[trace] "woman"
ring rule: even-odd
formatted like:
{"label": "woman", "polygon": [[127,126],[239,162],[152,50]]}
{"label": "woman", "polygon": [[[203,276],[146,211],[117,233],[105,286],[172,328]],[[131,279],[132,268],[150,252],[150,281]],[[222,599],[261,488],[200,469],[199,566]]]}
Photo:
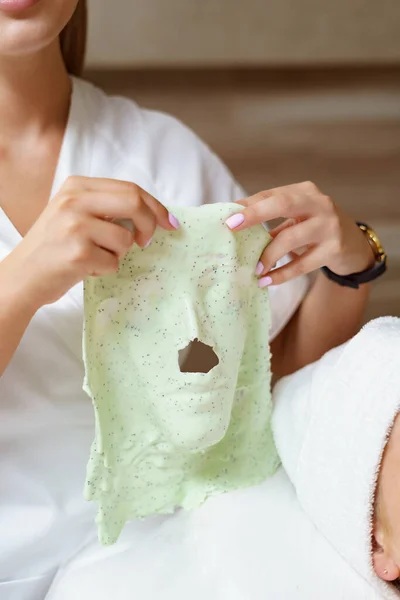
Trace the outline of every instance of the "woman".
{"label": "woman", "polygon": [[[85,463],[93,433],[91,404],[81,390],[82,280],[87,276],[102,275],[116,270],[120,259],[134,242],[143,247],[150,242],[157,225],[171,231],[180,225],[163,205],[198,205],[203,202],[240,201],[244,195],[220,161],[190,131],[170,117],[142,110],[127,100],[106,97],[102,92],[73,77],[81,72],[85,42],[86,11],[84,0],[0,0],[0,319],[0,471],[3,483],[0,494],[0,597],[42,598],[59,564],[69,559],[93,532],[92,509],[81,500]],[[349,273],[362,273],[364,282],[374,277],[385,263],[376,263],[368,236],[310,183],[269,191],[244,201],[243,216],[227,222],[227,226],[235,230],[277,217],[289,218],[281,228],[273,231],[274,240],[262,257],[256,271],[262,286],[276,284],[271,290],[273,367],[278,376],[294,371],[350,337],[357,330],[368,295],[366,284],[357,289],[343,288],[320,273],[307,295],[307,279],[297,276],[326,266],[330,277],[353,286]],[[284,255],[301,247],[307,251],[289,265]],[[123,218],[134,222],[136,235],[116,223]],[[270,272],[277,260],[280,268]]]}

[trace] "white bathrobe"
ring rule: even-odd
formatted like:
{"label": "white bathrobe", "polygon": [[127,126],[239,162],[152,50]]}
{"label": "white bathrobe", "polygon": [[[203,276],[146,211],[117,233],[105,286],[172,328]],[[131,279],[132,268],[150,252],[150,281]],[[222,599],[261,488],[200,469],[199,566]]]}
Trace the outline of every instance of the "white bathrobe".
{"label": "white bathrobe", "polygon": [[129,600],[136,598],[143,600],[205,600],[373,600],[398,598],[396,591],[374,575],[371,563],[371,518],[375,481],[387,435],[400,404],[400,319],[383,319],[372,323],[350,342],[326,355],[322,360],[279,383],[275,395],[277,406],[274,419],[276,441],[288,474],[281,468],[276,475],[260,486],[208,500],[204,506],[192,512],[179,512],[171,517],[158,517],[129,525],[117,546],[105,550],[93,543],[58,574],[47,600],[85,600],[92,597],[98,600]]}

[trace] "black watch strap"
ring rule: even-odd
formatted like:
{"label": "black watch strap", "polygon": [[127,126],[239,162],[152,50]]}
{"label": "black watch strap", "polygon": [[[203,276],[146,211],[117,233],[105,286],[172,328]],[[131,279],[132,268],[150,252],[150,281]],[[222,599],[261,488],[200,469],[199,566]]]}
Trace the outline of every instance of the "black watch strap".
{"label": "black watch strap", "polygon": [[352,274],[345,276],[338,275],[332,271],[327,267],[322,267],[321,270],[330,280],[342,286],[358,289],[360,285],[371,282],[381,276],[387,270],[386,258],[381,262],[376,262],[373,267],[362,272]]}

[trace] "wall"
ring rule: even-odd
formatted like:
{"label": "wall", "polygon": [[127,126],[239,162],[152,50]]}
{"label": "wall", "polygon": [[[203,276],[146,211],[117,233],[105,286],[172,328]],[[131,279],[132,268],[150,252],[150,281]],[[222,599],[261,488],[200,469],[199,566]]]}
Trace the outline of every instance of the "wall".
{"label": "wall", "polygon": [[167,66],[171,67],[194,66],[251,66],[304,65],[392,64],[400,62],[400,4],[398,0],[278,0],[111,0],[88,0],[91,11],[91,31],[89,53],[89,62],[92,67],[105,66],[115,68],[126,66],[138,68]]}

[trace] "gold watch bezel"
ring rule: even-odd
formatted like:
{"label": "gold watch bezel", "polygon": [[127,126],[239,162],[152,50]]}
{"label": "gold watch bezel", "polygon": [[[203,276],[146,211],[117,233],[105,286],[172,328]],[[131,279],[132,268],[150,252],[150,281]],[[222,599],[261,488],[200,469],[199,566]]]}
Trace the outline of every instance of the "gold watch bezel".
{"label": "gold watch bezel", "polygon": [[369,227],[363,224],[358,224],[360,228],[366,236],[367,239],[374,253],[377,262],[383,262],[387,260],[387,255],[379,238],[375,231]]}

